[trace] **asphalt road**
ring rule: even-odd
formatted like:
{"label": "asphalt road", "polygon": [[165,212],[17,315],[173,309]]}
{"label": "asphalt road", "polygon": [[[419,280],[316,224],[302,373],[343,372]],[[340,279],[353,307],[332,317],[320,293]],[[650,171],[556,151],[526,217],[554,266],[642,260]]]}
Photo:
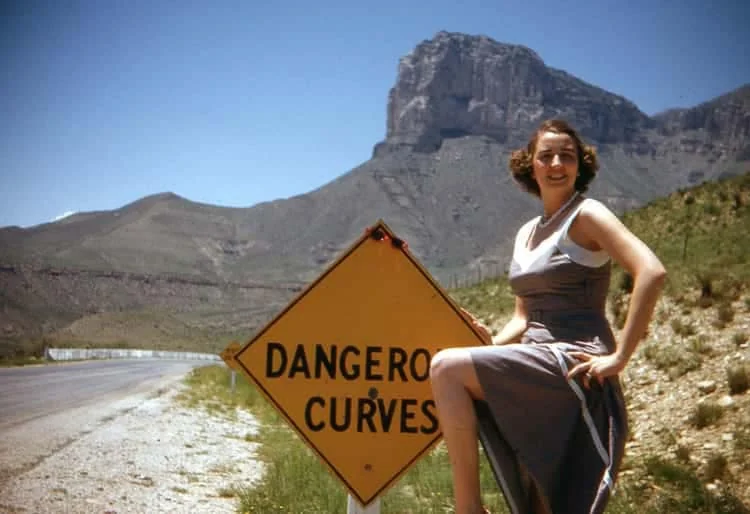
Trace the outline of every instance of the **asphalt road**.
{"label": "asphalt road", "polygon": [[183,375],[192,369],[207,363],[199,361],[142,360],[102,360],[59,364],[43,366],[32,366],[13,368],[0,368],[0,434],[5,429],[18,426],[42,417],[91,404],[120,398],[155,388],[159,382],[167,378]]}

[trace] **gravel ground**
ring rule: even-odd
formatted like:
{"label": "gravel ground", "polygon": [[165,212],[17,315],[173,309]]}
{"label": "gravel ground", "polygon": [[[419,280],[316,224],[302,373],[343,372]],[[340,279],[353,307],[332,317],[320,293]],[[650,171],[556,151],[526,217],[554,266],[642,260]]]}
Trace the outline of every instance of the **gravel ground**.
{"label": "gravel ground", "polygon": [[15,513],[215,513],[234,512],[237,504],[231,490],[253,484],[262,474],[262,467],[254,458],[256,443],[250,441],[257,432],[258,424],[250,414],[239,410],[231,417],[222,417],[179,405],[174,398],[184,386],[175,377],[160,384],[157,391],[144,392],[124,398],[41,418],[5,431],[0,442],[2,469],[0,476],[0,512]]}

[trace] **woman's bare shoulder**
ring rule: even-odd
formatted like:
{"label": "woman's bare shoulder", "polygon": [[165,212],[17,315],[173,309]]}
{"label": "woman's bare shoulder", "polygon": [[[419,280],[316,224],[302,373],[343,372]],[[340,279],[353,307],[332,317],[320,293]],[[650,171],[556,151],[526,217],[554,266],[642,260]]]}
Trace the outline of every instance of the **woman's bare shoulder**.
{"label": "woman's bare shoulder", "polygon": [[600,222],[610,223],[614,222],[619,225],[619,217],[602,201],[592,198],[586,198],[582,204],[579,213],[579,217],[590,222]]}

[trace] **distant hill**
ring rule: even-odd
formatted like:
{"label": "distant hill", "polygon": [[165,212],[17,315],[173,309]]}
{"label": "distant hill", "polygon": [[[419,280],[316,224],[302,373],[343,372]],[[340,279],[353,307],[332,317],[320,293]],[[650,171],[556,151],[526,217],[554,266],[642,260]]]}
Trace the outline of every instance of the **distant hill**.
{"label": "distant hill", "polygon": [[548,67],[533,50],[479,36],[441,32],[400,59],[398,77],[388,96],[388,125],[384,140],[374,145],[372,158],[310,193],[244,208],[229,208],[197,203],[170,193],[152,195],[112,211],[75,214],[60,221],[26,229],[11,227],[0,229],[0,283],[4,310],[0,315],[0,337],[8,340],[51,333],[86,315],[158,308],[179,314],[191,328],[248,335],[315,276],[373,222],[383,218],[442,283],[449,284],[453,276],[473,270],[485,275],[501,273],[507,264],[512,238],[521,222],[538,213],[539,205],[511,181],[506,167],[510,151],[525,143],[533,128],[546,117],[568,118],[599,151],[603,168],[589,193],[622,213],[682,188],[739,174],[750,167],[750,87],[744,87],[691,109],[674,110],[650,118],[624,97],[609,93],[565,72]]}

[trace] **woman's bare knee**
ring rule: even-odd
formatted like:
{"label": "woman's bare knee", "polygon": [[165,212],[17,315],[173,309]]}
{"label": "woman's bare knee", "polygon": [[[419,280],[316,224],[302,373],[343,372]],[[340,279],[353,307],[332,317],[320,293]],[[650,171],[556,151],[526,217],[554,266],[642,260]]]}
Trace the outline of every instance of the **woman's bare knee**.
{"label": "woman's bare knee", "polygon": [[476,399],[483,399],[483,393],[476,372],[470,352],[464,348],[448,348],[440,351],[432,357],[430,368],[430,378],[433,384],[463,386]]}
{"label": "woman's bare knee", "polygon": [[441,350],[432,357],[430,365],[430,377],[432,381],[459,381],[462,374],[462,368],[472,365],[471,357],[467,350],[460,348],[451,348]]}

